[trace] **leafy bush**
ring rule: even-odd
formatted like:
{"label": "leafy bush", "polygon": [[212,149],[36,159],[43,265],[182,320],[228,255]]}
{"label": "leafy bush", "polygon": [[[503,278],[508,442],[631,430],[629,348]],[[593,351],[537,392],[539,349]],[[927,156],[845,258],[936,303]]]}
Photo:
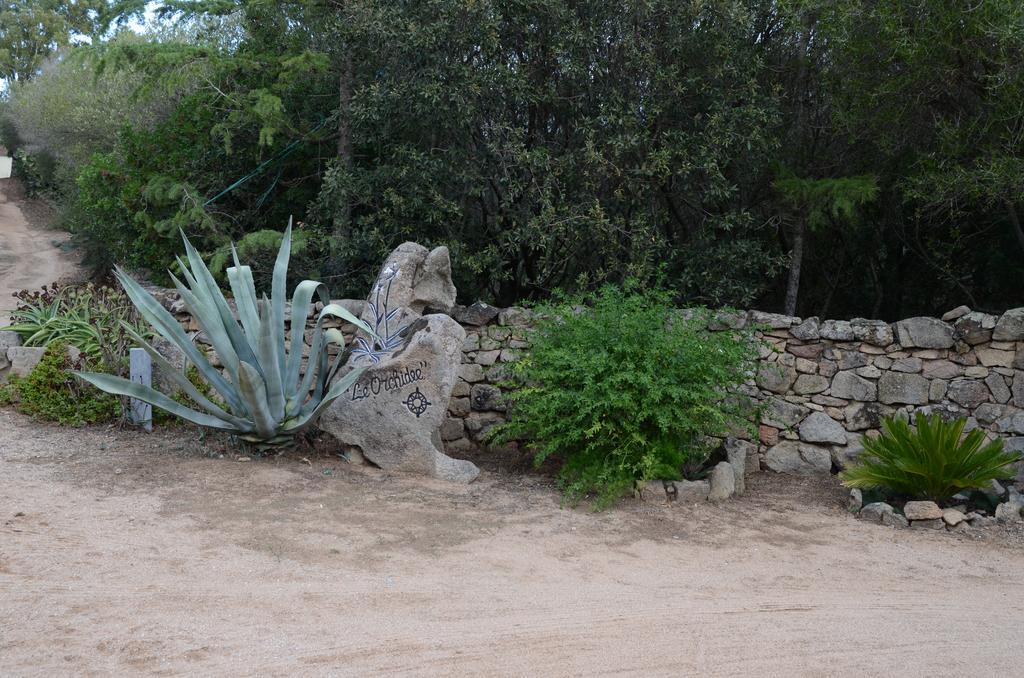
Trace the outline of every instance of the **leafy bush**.
{"label": "leafy bush", "polygon": [[[177,109],[151,129],[123,128],[111,150],[93,155],[79,170],[73,194],[62,217],[62,226],[71,232],[88,266],[105,275],[114,264],[151,272],[154,280],[160,280],[179,251],[178,231],[186,232],[202,252],[218,252],[224,262],[233,237],[241,244],[247,233],[276,227],[293,213],[302,219],[305,204],[314,196],[311,188],[302,188],[303,181],[291,179],[290,168],[279,167],[270,177],[259,175],[221,196],[222,191],[260,166],[260,154],[255,148],[237,147],[229,152],[210,135],[222,115],[199,94],[184,97]],[[316,275],[299,255],[296,262],[298,273]],[[306,178],[314,174],[305,167],[295,172]],[[277,248],[267,253],[272,263]],[[298,150],[286,159],[295,160]],[[320,245],[316,237],[311,244]]]}
{"label": "leafy bush", "polygon": [[[257,288],[265,288],[270,286],[275,260],[284,236],[284,232],[268,229],[261,229],[245,234],[234,245],[237,257],[248,262],[252,269],[254,281]],[[294,284],[300,280],[318,275],[317,254],[314,239],[310,237],[310,231],[297,228],[292,233],[291,258],[289,264],[289,284]],[[232,256],[232,246],[226,245],[217,250],[210,259],[210,268],[214,271],[221,271],[226,267]]]}
{"label": "leafy bush", "polygon": [[708,314],[702,310],[676,311],[667,293],[638,291],[632,283],[625,290],[607,285],[592,295],[575,298],[559,297],[551,304],[538,307],[539,322],[531,334],[532,350],[512,367],[514,376],[523,386],[509,393],[510,422],[496,430],[495,441],[525,439],[534,448],[538,466],[551,456],[564,461],[559,477],[568,501],[575,503],[594,492],[598,508],[610,503],[638,483],[654,478],[679,478],[683,465],[699,465],[709,453],[704,437],[723,434],[747,422],[754,406],[736,390],[750,375],[757,353],[751,333],[737,330],[707,331]]}
{"label": "leafy bush", "polygon": [[1004,451],[1001,439],[985,444],[985,433],[978,428],[963,435],[966,418],[946,422],[939,415],[925,416],[919,413],[916,417],[916,431],[906,421],[888,417],[883,423],[883,433],[879,438],[864,438],[864,452],[855,464],[839,475],[845,485],[858,488],[884,488],[902,495],[940,501],[966,489],[985,487],[990,481],[1012,477],[1011,465],[1020,459],[1020,454]]}
{"label": "leafy bush", "polygon": [[73,370],[96,367],[84,355],[77,360],[72,360],[68,353],[68,345],[56,340],[47,346],[41,360],[25,378],[13,376],[0,395],[0,403],[15,403],[20,411],[32,416],[70,426],[79,426],[114,420],[122,415],[123,409],[119,398],[106,394],[74,377]]}
{"label": "leafy bush", "polygon": [[119,263],[137,269],[162,270],[173,262],[176,246],[177,229],[171,226],[159,231],[153,226],[179,215],[176,224],[191,233],[206,233],[210,225],[204,220],[186,223],[183,218],[192,216],[197,198],[193,199],[189,210],[178,213],[183,201],[172,198],[177,193],[164,186],[159,190],[152,184],[160,184],[159,175],[137,167],[142,159],[125,160],[122,151],[94,155],[78,174],[73,198],[62,216],[62,226],[72,233],[74,241],[83,253],[83,261],[97,273],[106,274],[114,264]]}
{"label": "leafy bush", "polygon": [[39,197],[52,191],[56,186],[57,161],[50,153],[44,150],[36,149],[33,153],[23,148],[19,148],[13,155],[13,174],[23,182],[26,193],[29,197]]}
{"label": "leafy bush", "polygon": [[[17,135],[26,145],[46,151],[74,171],[89,159],[92,154],[112,148],[122,127],[127,124],[141,128],[151,128],[171,104],[171,97],[164,93],[147,90],[144,97],[140,89],[144,80],[132,67],[99,71],[89,56],[92,50],[85,48],[69,50],[62,57],[49,60],[34,78],[12,84],[9,95],[9,115],[17,129]],[[131,33],[124,33],[114,39],[116,44],[131,44],[142,40]]]}
{"label": "leafy bush", "polygon": [[61,288],[45,287],[38,291],[23,290],[15,295],[19,306],[11,313],[12,325],[5,329],[19,332],[25,346],[45,346],[57,341],[73,346],[83,352],[92,362],[102,363],[106,371],[117,374],[123,372],[123,360],[133,342],[124,325],[141,335],[148,338],[153,334],[141,319],[127,295],[115,288],[88,283],[84,285]]}

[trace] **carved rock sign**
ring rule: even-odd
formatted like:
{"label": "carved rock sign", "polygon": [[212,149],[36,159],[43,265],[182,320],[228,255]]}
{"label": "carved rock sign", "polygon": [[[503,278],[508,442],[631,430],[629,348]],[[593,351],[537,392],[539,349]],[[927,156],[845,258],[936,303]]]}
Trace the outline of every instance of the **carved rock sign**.
{"label": "carved rock sign", "polygon": [[449,310],[454,303],[455,289],[451,283],[448,253],[444,247],[429,252],[419,245],[405,243],[389,257],[369,297],[363,319],[377,331],[380,341],[361,335],[348,365],[369,367],[355,384],[326,411],[319,426],[343,444],[358,447],[365,457],[382,468],[423,473],[455,482],[471,482],[480,472],[470,461],[452,459],[444,454],[440,431],[461,361],[465,331],[454,319],[442,314],[420,315],[426,309]]}

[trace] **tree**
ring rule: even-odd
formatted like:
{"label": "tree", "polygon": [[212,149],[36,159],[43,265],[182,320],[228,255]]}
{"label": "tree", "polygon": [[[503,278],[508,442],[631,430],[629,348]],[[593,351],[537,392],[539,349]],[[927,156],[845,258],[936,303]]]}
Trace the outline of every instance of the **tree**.
{"label": "tree", "polygon": [[[919,310],[968,303],[973,307],[999,308],[1024,302],[1020,285],[1013,282],[1024,275],[1023,241],[1015,224],[1021,185],[1017,172],[1024,150],[1020,137],[1024,116],[1019,105],[1024,84],[1019,65],[1024,54],[1024,7],[1014,2],[986,2],[966,11],[962,4],[946,0],[911,3],[853,4],[841,22],[842,51],[837,53],[843,70],[852,74],[838,100],[838,128],[866,142],[863,150],[873,154],[902,206],[902,221],[894,230],[900,246],[912,256],[900,288]],[[887,45],[887,59],[877,59],[878,44]]]}
{"label": "tree", "polygon": [[[137,43],[99,41],[70,51],[98,53],[101,70],[124,68],[176,104],[157,125],[134,123],[82,170],[68,222],[96,235],[96,252],[136,258],[163,269],[166,235],[181,225],[208,252],[221,252],[226,239],[280,227],[293,214],[308,235],[308,261],[326,279],[346,282],[337,293],[362,295],[380,259],[404,239],[451,247],[457,284],[465,297],[507,304],[561,287],[579,290],[631,277],[670,284],[679,303],[777,307],[804,314],[898,318],[939,312],[964,302],[991,311],[1024,303],[1021,114],[1024,5],[997,0],[966,9],[953,0],[880,3],[867,0],[645,0],[511,3],[498,0],[166,0],[156,6],[163,30]],[[148,5],[144,0],[119,0],[96,20],[101,27],[123,23]]]}
{"label": "tree", "polygon": [[793,248],[791,254],[784,306],[784,314],[796,315],[802,265],[805,255],[805,238],[808,229],[821,230],[831,225],[840,226],[851,223],[859,217],[861,208],[875,200],[878,194],[877,179],[869,175],[839,178],[819,179],[798,178],[787,173],[772,184],[786,203],[792,206],[795,215],[792,231]]}
{"label": "tree", "polygon": [[[377,259],[398,239],[417,239],[451,246],[461,287],[471,294],[506,303],[576,283],[582,275],[592,282],[621,279],[630,272],[649,277],[662,267],[684,297],[718,302],[751,302],[771,256],[762,249],[756,216],[742,208],[740,197],[770,155],[774,142],[766,130],[774,114],[772,98],[752,75],[761,68],[746,28],[748,18],[741,2],[722,2],[680,7],[669,2],[551,4],[375,3],[363,3],[347,30],[352,37],[356,69],[352,101],[354,165],[349,169],[337,164],[325,175],[317,212],[323,220],[352,205],[352,228],[337,257],[352,268]],[[700,268],[704,255],[723,265]]]}
{"label": "tree", "polygon": [[[108,151],[116,144],[119,133],[126,124],[141,129],[150,129],[171,110],[173,104],[170,96],[140,96],[138,92],[144,80],[132,67],[98,74],[80,49],[67,59],[57,55],[42,66],[33,80],[17,82],[11,87],[9,111],[20,138],[33,152],[44,151],[60,160],[68,174],[73,177],[82,165],[95,153]],[[121,35],[118,40],[137,43],[142,39],[133,35]]]}
{"label": "tree", "polygon": [[88,40],[101,26],[100,19],[109,4],[103,0],[10,0],[0,3],[0,78],[9,84],[29,80],[39,72],[43,64],[56,52],[63,47]]}

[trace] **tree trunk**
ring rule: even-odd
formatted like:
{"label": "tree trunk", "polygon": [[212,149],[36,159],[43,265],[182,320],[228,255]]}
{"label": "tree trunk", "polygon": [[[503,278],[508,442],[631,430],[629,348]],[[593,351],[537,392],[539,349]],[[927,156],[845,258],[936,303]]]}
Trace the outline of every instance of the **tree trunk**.
{"label": "tree trunk", "polygon": [[[797,144],[798,150],[810,146],[802,139],[807,130],[806,121],[806,104],[809,86],[809,49],[811,33],[817,18],[811,13],[805,13],[802,18],[804,26],[798,37],[798,57],[799,63],[797,75],[796,132],[802,143]],[[806,206],[800,205],[794,230],[790,265],[784,307],[784,314],[795,315],[797,305],[801,271],[804,254],[804,244],[806,225]],[[806,162],[801,162],[800,165],[806,166]]]}
{"label": "tree trunk", "polygon": [[1024,227],[1023,229],[1014,201],[1008,201],[1007,204],[1010,220],[1013,227],[1019,244],[1022,250],[1024,250]]}
{"label": "tree trunk", "polygon": [[805,225],[805,217],[801,214],[795,225],[789,272],[786,291],[784,313],[788,315],[795,315],[796,311],[799,289],[802,262],[804,254]]}
{"label": "tree trunk", "polygon": [[[339,166],[347,172],[351,170],[353,163],[353,156],[351,136],[351,105],[353,77],[353,64],[350,51],[346,48],[342,59],[339,80],[339,109],[337,155]],[[351,206],[347,194],[342,200],[334,217],[334,236],[341,238],[349,235],[351,216]]]}

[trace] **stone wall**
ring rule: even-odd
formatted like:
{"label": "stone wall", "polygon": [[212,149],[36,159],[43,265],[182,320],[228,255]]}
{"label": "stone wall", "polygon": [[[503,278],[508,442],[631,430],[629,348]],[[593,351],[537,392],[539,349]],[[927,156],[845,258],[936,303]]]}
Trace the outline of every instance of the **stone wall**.
{"label": "stone wall", "polygon": [[[960,307],[940,319],[921,317],[891,323],[861,319],[848,321],[805,319],[755,311],[744,314],[717,317],[716,325],[738,327],[749,324],[768,328],[759,334],[765,341],[755,379],[746,387],[763,407],[758,430],[756,466],[795,474],[824,473],[842,467],[860,451],[863,435],[877,435],[883,416],[911,417],[917,411],[967,417],[969,428],[981,427],[992,437],[1003,437],[1009,448],[1024,451],[1024,308],[1011,310],[998,317]],[[526,348],[530,314],[520,309],[494,309],[479,304],[452,312],[467,330],[462,379],[453,397],[443,435],[453,452],[478,445],[482,434],[505,417],[497,384],[504,378],[503,363],[514,359]]]}
{"label": "stone wall", "polygon": [[[1024,308],[1012,309],[998,317],[961,307],[939,318],[919,317],[898,321],[805,319],[755,311],[737,314],[717,314],[710,328],[757,326],[764,343],[756,375],[744,389],[762,405],[757,438],[746,445],[748,470],[763,468],[793,474],[826,473],[845,466],[861,449],[862,436],[876,435],[885,416],[911,417],[916,411],[968,418],[968,427],[984,429],[989,436],[1003,438],[1009,449],[1024,451]],[[446,450],[454,456],[481,454],[484,434],[506,417],[499,384],[507,377],[507,364],[529,349],[528,332],[533,316],[521,308],[500,309],[479,302],[468,307],[456,307],[451,314],[466,331],[459,374],[441,430]],[[14,332],[0,332],[0,383],[9,373],[26,374],[39,359],[43,349],[23,348]],[[174,291],[153,290],[189,333],[199,330]],[[338,302],[360,316],[366,302],[359,300],[342,300]],[[335,322],[351,342],[355,327]]]}
{"label": "stone wall", "polygon": [[[862,436],[877,435],[883,416],[911,417],[917,411],[967,417],[969,426],[982,428],[992,437],[1002,437],[1009,448],[1024,451],[1024,308],[1010,310],[998,317],[961,307],[940,318],[918,317],[891,323],[874,320],[834,320],[804,319],[757,311],[717,316],[711,329],[752,325],[767,328],[758,333],[765,341],[756,376],[745,388],[762,406],[757,440],[751,440],[749,466],[796,474],[825,473],[843,466],[861,450]],[[499,385],[506,377],[506,365],[527,349],[531,313],[519,308],[499,309],[479,302],[468,307],[456,307],[451,314],[466,330],[462,367],[441,432],[447,450],[454,455],[479,452],[485,432],[506,418]],[[196,329],[175,299],[168,297],[165,304],[178,313],[186,329]],[[362,301],[344,300],[344,304],[358,314]],[[349,337],[355,328],[342,326]]]}
{"label": "stone wall", "polygon": [[962,306],[940,318],[917,317],[890,323],[859,319],[848,321],[822,321],[751,312],[747,320],[771,327],[763,336],[772,346],[763,352],[755,382],[759,399],[765,404],[757,441],[764,466],[775,471],[805,473],[843,466],[859,452],[862,435],[876,435],[883,416],[911,417],[916,411],[966,417],[970,428],[981,427],[993,437],[1004,437],[1009,448],[1024,449],[1024,309],[1013,309],[999,317],[973,312]]}

